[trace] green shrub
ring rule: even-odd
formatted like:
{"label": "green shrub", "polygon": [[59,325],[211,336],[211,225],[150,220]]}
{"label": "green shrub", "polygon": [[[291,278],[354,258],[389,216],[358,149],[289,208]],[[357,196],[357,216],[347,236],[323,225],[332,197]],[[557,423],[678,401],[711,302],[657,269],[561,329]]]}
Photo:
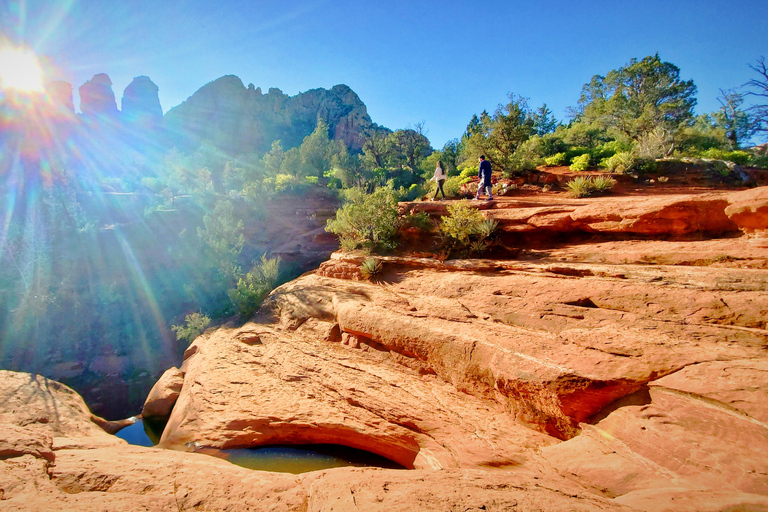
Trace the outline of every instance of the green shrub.
{"label": "green shrub", "polygon": [[566,185],[569,191],[572,196],[577,198],[581,197],[585,197],[589,195],[591,191],[590,184],[591,184],[591,180],[589,176],[581,176],[569,181]]}
{"label": "green shrub", "polygon": [[566,160],[566,153],[562,152],[549,157],[547,157],[544,159],[546,166],[550,167],[559,166],[563,165]]}
{"label": "green shrub", "polygon": [[273,177],[268,177],[263,180],[263,187],[268,190],[273,190],[279,193],[300,193],[307,189],[309,183],[304,179],[288,174],[278,174]]}
{"label": "green shrub", "polygon": [[[417,184],[411,184],[408,188],[402,187],[396,190],[397,200],[400,201],[404,201],[408,202],[413,201],[429,193],[429,189],[425,185]],[[432,187],[432,191],[434,192],[434,187]]]}
{"label": "green shrub", "polygon": [[479,170],[478,166],[471,166],[463,169],[460,173],[458,177],[457,183],[460,185],[471,182],[474,178],[478,176]]}
{"label": "green shrub", "polygon": [[595,162],[599,162],[604,159],[610,158],[612,156],[616,153],[613,149],[604,147],[604,145],[597,148],[592,149],[589,153],[591,161]]}
{"label": "green shrub", "polygon": [[490,246],[489,242],[484,239],[480,239],[471,242],[469,246],[469,253],[481,253],[486,251]]}
{"label": "green shrub", "polygon": [[490,237],[494,233],[498,227],[498,221],[494,219],[485,219],[477,226],[477,234],[483,239]]}
{"label": "green shrub", "polygon": [[177,340],[185,340],[190,344],[196,338],[203,333],[210,324],[211,318],[198,312],[185,316],[185,324],[181,325],[172,325],[171,328],[176,334]]}
{"label": "green shrub", "polygon": [[710,148],[702,153],[702,157],[710,159],[729,161],[739,165],[747,165],[753,156],[749,153],[744,151],[727,151],[715,148]]}
{"label": "green shrub", "polygon": [[461,245],[465,246],[469,244],[470,236],[478,233],[480,226],[486,218],[475,208],[473,208],[467,200],[462,200],[448,206],[448,215],[441,218],[440,231]]}
{"label": "green shrub", "polygon": [[600,176],[596,177],[582,176],[574,179],[567,183],[567,187],[573,197],[584,197],[598,193],[604,193],[610,190],[615,186],[616,182],[615,180],[609,177]]}
{"label": "green shrub", "polygon": [[420,231],[426,232],[431,231],[433,225],[431,217],[425,212],[420,212],[416,213],[413,213],[404,217],[404,221],[406,226],[416,228]]}
{"label": "green shrub", "polygon": [[593,189],[595,193],[604,193],[609,191],[613,189],[616,184],[616,180],[610,177],[606,176],[594,176],[592,180]]}
{"label": "green shrub", "polygon": [[280,258],[268,259],[263,255],[259,263],[256,263],[246,275],[240,277],[235,288],[228,290],[228,294],[232,303],[240,315],[249,317],[258,310],[263,300],[270,292],[276,283],[279,272]]}
{"label": "green shrub", "polygon": [[565,163],[569,164],[572,163],[575,158],[585,154],[589,153],[588,148],[582,147],[575,147],[570,149],[565,152]]}
{"label": "green shrub", "polygon": [[651,173],[655,172],[658,166],[657,162],[653,159],[645,158],[641,158],[632,152],[618,152],[614,156],[602,160],[600,166],[611,172],[626,174],[631,172],[646,173]]}
{"label": "green shrub", "polygon": [[573,159],[573,163],[569,166],[571,171],[583,171],[588,170],[590,162],[590,158],[591,158],[589,153],[585,153]]}
{"label": "green shrub", "polygon": [[631,152],[633,148],[632,142],[628,140],[626,141],[614,140],[612,141],[606,142],[599,147],[601,152],[609,153],[611,154],[606,156],[609,157],[616,153],[625,152]]}
{"label": "green shrub", "polygon": [[342,248],[347,251],[362,248],[370,250],[387,250],[395,247],[395,237],[399,226],[396,197],[396,193],[389,187],[382,187],[369,194],[361,188],[348,189],[344,191],[345,203],[336,213],[336,219],[329,219],[325,229],[339,237]]}
{"label": "green shrub", "polygon": [[635,162],[633,166],[632,170],[640,174],[647,174],[656,172],[658,168],[658,163],[655,159],[649,158],[638,158]]}
{"label": "green shrub", "polygon": [[751,165],[757,168],[764,169],[768,169],[768,156],[762,156],[758,157],[755,157],[751,163]]}
{"label": "green shrub", "polygon": [[601,161],[601,166],[612,172],[622,173],[626,173],[630,171],[636,163],[637,159],[633,153],[629,152],[619,152],[614,155]]}
{"label": "green shrub", "polygon": [[[443,189],[447,197],[456,197],[460,196],[461,192],[461,186],[465,183],[464,179],[459,176],[455,176],[447,179],[443,186]],[[470,177],[468,181],[472,181]]]}
{"label": "green shrub", "polygon": [[441,220],[440,229],[448,241],[447,248],[449,254],[455,248],[465,249],[472,253],[484,252],[490,245],[489,238],[498,227],[498,221],[491,219],[487,219],[476,209],[471,206],[469,201],[463,200],[448,206],[448,216],[444,216]]}
{"label": "green shrub", "polygon": [[362,276],[367,280],[374,280],[378,279],[383,270],[383,266],[380,260],[376,258],[368,258],[363,261],[360,267]]}
{"label": "green shrub", "polygon": [[542,155],[540,145],[541,138],[535,135],[534,137],[520,144],[508,160],[506,167],[503,174],[506,178],[528,171],[535,170],[537,166],[543,163]]}
{"label": "green shrub", "polygon": [[717,166],[715,167],[715,171],[720,177],[725,178],[729,177],[732,173],[732,169],[730,168],[726,165],[722,166]]}
{"label": "green shrub", "polygon": [[526,144],[524,142],[513,154],[509,160],[508,169],[503,173],[505,177],[510,177],[528,171],[535,170],[537,166],[542,162],[542,158]]}

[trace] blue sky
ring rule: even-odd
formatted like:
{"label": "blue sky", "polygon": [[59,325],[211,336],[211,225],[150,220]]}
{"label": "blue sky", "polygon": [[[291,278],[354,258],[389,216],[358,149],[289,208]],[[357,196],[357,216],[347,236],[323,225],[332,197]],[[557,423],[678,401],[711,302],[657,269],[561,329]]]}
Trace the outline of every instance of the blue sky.
{"label": "blue sky", "polygon": [[735,87],[757,76],[747,67],[762,55],[768,57],[768,1],[758,0],[572,1],[402,1],[376,2],[337,0],[229,1],[95,0],[0,0],[3,33],[47,56],[58,68],[56,79],[66,79],[76,88],[97,73],[106,72],[112,79],[119,106],[123,90],[134,76],[147,75],[158,85],[163,110],[176,106],[205,84],[228,73],[265,90],[274,86],[291,95],[318,87],[329,88],[341,82],[351,87],[367,106],[373,121],[395,130],[423,121],[432,144],[438,149],[449,139],[460,136],[472,115],[486,109],[491,111],[512,92],[527,98],[533,109],[546,102],[559,120],[566,116],[566,107],[576,105],[582,85],[595,74],[604,74],[636,58],[659,52],[662,59],[678,66],[684,79],[693,79],[698,88],[698,114],[717,109],[718,89]]}

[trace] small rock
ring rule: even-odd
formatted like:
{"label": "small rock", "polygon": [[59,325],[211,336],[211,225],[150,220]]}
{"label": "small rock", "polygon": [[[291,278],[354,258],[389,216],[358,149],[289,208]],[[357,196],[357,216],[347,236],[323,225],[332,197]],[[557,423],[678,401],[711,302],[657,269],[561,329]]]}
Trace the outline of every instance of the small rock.
{"label": "small rock", "polygon": [[259,334],[254,332],[242,332],[236,335],[236,339],[241,342],[248,345],[253,345],[262,344]]}

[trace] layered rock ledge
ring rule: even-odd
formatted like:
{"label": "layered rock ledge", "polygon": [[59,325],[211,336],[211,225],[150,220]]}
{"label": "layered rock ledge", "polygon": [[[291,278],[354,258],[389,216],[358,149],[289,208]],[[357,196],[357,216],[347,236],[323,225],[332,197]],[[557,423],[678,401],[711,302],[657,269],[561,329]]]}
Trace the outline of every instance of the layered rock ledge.
{"label": "layered rock ledge", "polygon": [[670,266],[516,262],[474,260],[442,262],[423,258],[382,257],[386,270],[379,284],[353,280],[362,257],[337,253],[328,264],[342,279],[309,274],[274,291],[257,321],[221,328],[195,340],[183,365],[184,385],[160,444],[173,448],[257,446],[284,442],[345,444],[389,457],[407,467],[425,470],[457,468],[518,471],[524,468],[574,478],[600,496],[644,510],[663,510],[682,500],[690,510],[766,505],[768,463],[761,455],[768,447],[765,400],[768,390],[764,377],[768,334],[768,272],[753,269]]}

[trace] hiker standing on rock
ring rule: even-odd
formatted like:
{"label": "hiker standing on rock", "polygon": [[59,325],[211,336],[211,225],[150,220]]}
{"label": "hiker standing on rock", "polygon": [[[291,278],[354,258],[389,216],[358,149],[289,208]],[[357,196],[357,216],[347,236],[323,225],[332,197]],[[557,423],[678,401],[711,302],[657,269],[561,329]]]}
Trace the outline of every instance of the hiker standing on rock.
{"label": "hiker standing on rock", "polygon": [[436,181],[437,185],[437,189],[433,198],[432,197],[432,201],[436,201],[437,197],[439,191],[442,195],[442,199],[445,200],[446,198],[443,188],[447,176],[443,166],[442,162],[438,160],[434,175],[431,181]]}
{"label": "hiker standing on rock", "polygon": [[480,179],[475,200],[479,200],[481,193],[487,189],[488,201],[493,201],[492,191],[491,172],[492,174],[491,165],[485,158],[483,154],[479,158],[479,173],[478,175]]}

